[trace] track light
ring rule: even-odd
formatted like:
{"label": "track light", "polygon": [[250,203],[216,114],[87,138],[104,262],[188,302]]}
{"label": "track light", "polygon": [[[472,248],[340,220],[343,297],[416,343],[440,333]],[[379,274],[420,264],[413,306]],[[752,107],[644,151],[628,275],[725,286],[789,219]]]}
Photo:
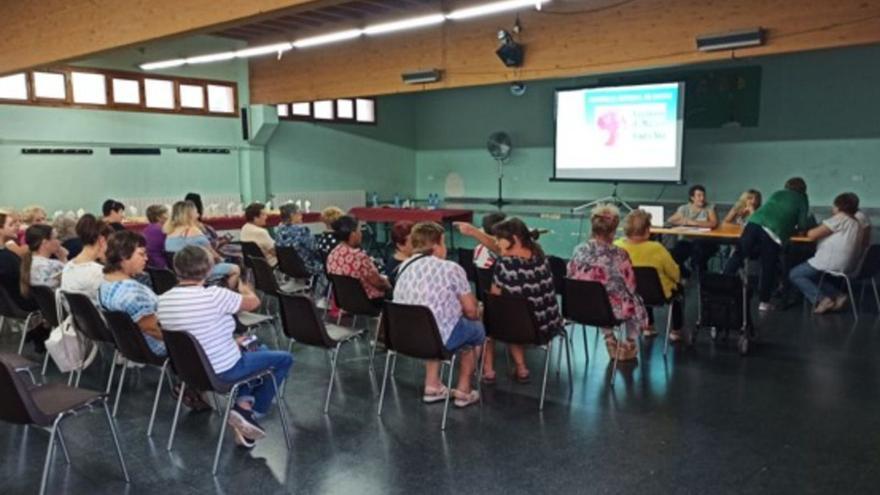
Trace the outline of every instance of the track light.
{"label": "track light", "polygon": [[350,29],[352,30],[341,31],[333,33],[306,38],[296,41],[292,44],[296,48],[304,48],[337,42],[356,38],[362,35],[362,31],[359,29]]}
{"label": "track light", "polygon": [[445,21],[445,16],[442,14],[434,14],[425,16],[398,21],[379,24],[369,26],[363,30],[364,34],[369,35],[375,35],[388,33],[439,24]]}
{"label": "track light", "polygon": [[539,10],[544,3],[548,3],[550,0],[505,0],[498,2],[455,10],[446,16],[447,19],[458,20],[473,18],[532,6]]}

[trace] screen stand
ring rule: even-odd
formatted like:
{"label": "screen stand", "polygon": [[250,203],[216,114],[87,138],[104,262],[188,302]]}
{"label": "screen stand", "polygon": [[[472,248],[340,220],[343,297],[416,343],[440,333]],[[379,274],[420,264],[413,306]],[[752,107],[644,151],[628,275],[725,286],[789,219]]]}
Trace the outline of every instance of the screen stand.
{"label": "screen stand", "polygon": [[503,167],[504,161],[500,159],[496,159],[498,166],[498,170],[497,174],[498,176],[498,197],[496,201],[491,204],[493,204],[500,209],[506,204],[510,203],[503,200]]}
{"label": "screen stand", "polygon": [[597,205],[610,203],[627,212],[631,212],[634,208],[631,206],[617,194],[618,187],[618,183],[614,181],[614,188],[611,195],[597,199],[588,203],[576,207],[571,209],[571,213],[575,214],[580,213]]}

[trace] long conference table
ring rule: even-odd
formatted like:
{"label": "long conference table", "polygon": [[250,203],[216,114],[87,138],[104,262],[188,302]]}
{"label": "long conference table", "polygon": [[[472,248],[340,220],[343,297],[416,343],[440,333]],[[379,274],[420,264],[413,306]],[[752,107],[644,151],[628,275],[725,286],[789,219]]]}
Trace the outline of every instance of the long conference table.
{"label": "long conference table", "polygon": [[[246,222],[245,218],[242,214],[238,216],[228,216],[208,217],[202,218],[202,223],[209,225],[218,231],[233,230],[239,230]],[[123,223],[126,228],[133,231],[139,232],[146,228],[148,223],[144,217],[138,217],[127,220]],[[320,221],[320,213],[313,212],[303,214],[303,223],[314,223]],[[267,226],[274,227],[280,223],[280,214],[276,213],[270,213],[268,217]]]}
{"label": "long conference table", "polygon": [[[743,226],[734,224],[725,223],[714,229],[710,229],[691,227],[651,227],[651,235],[672,235],[703,239],[708,240],[715,240],[721,242],[731,242],[739,239],[743,231]],[[813,242],[805,236],[792,236],[790,240],[797,243],[808,243]]]}
{"label": "long conference table", "polygon": [[439,223],[445,227],[450,233],[446,236],[450,243],[451,248],[455,249],[453,222],[473,222],[473,210],[459,209],[431,209],[409,208],[373,207],[355,207],[348,212],[360,221],[379,223],[386,226],[386,237],[388,237],[388,225],[398,221],[424,222],[431,221]]}

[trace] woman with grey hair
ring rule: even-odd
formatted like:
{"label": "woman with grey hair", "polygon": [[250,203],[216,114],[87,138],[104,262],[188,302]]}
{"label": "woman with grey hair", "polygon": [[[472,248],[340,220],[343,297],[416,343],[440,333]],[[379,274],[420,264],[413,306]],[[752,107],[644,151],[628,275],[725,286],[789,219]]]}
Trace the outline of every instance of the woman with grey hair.
{"label": "woman with grey hair", "polygon": [[303,216],[298,207],[291,202],[280,206],[281,224],[275,230],[275,242],[277,247],[293,247],[305,264],[306,268],[313,274],[319,274],[323,272],[323,265],[315,245],[315,239],[308,226],[302,225]]}
{"label": "woman with grey hair", "polygon": [[[214,264],[212,256],[203,248],[189,244],[175,254],[173,261],[174,269],[180,281],[178,285],[159,297],[158,315],[164,331],[186,331],[198,341],[218,378],[225,382],[233,383],[262,370],[271,369],[277,384],[283,383],[293,362],[292,354],[284,351],[273,351],[262,348],[252,351],[241,348],[244,336],[236,337],[234,333],[236,326],[234,315],[240,311],[250,311],[259,308],[260,301],[252,288],[240,281],[237,293],[218,286],[204,286]],[[257,421],[268,412],[275,394],[274,384],[267,379],[258,384],[241,387],[228,421],[234,431],[236,444],[251,449],[257,440],[265,436],[265,432]]]}

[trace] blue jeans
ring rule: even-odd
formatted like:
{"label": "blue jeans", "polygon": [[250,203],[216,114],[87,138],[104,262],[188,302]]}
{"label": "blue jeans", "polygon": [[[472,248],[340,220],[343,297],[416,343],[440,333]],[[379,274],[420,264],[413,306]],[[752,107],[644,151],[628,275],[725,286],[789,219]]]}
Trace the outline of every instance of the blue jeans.
{"label": "blue jeans", "polygon": [[738,242],[737,248],[725,266],[724,273],[728,275],[735,275],[743,265],[745,258],[754,259],[759,257],[761,266],[761,274],[759,290],[759,301],[765,303],[770,301],[773,291],[776,287],[776,280],[781,248],[759,224],[747,223]]}
{"label": "blue jeans", "polygon": [[146,334],[144,334],[145,341],[152,352],[156,355],[160,357],[167,357],[167,352],[166,347],[163,341]]}
{"label": "blue jeans", "polygon": [[[279,388],[286,377],[293,362],[293,355],[285,351],[262,350],[243,352],[242,356],[234,366],[218,375],[221,381],[229,383],[236,382],[254,373],[262,370],[271,369]],[[237,400],[253,401],[253,410],[260,415],[265,415],[268,411],[275,393],[274,387],[269,377],[265,377],[262,381],[240,387]]]}
{"label": "blue jeans", "polygon": [[808,262],[804,262],[792,269],[789,274],[790,280],[803,294],[806,299],[815,305],[817,301],[824,297],[834,298],[840,295],[840,292],[835,288],[832,280],[826,277],[820,290],[817,284],[822,272],[812,266]]}
{"label": "blue jeans", "polygon": [[479,346],[485,341],[485,331],[481,322],[477,320],[471,320],[462,316],[454,328],[444,345],[447,351],[454,352],[465,346]]}

